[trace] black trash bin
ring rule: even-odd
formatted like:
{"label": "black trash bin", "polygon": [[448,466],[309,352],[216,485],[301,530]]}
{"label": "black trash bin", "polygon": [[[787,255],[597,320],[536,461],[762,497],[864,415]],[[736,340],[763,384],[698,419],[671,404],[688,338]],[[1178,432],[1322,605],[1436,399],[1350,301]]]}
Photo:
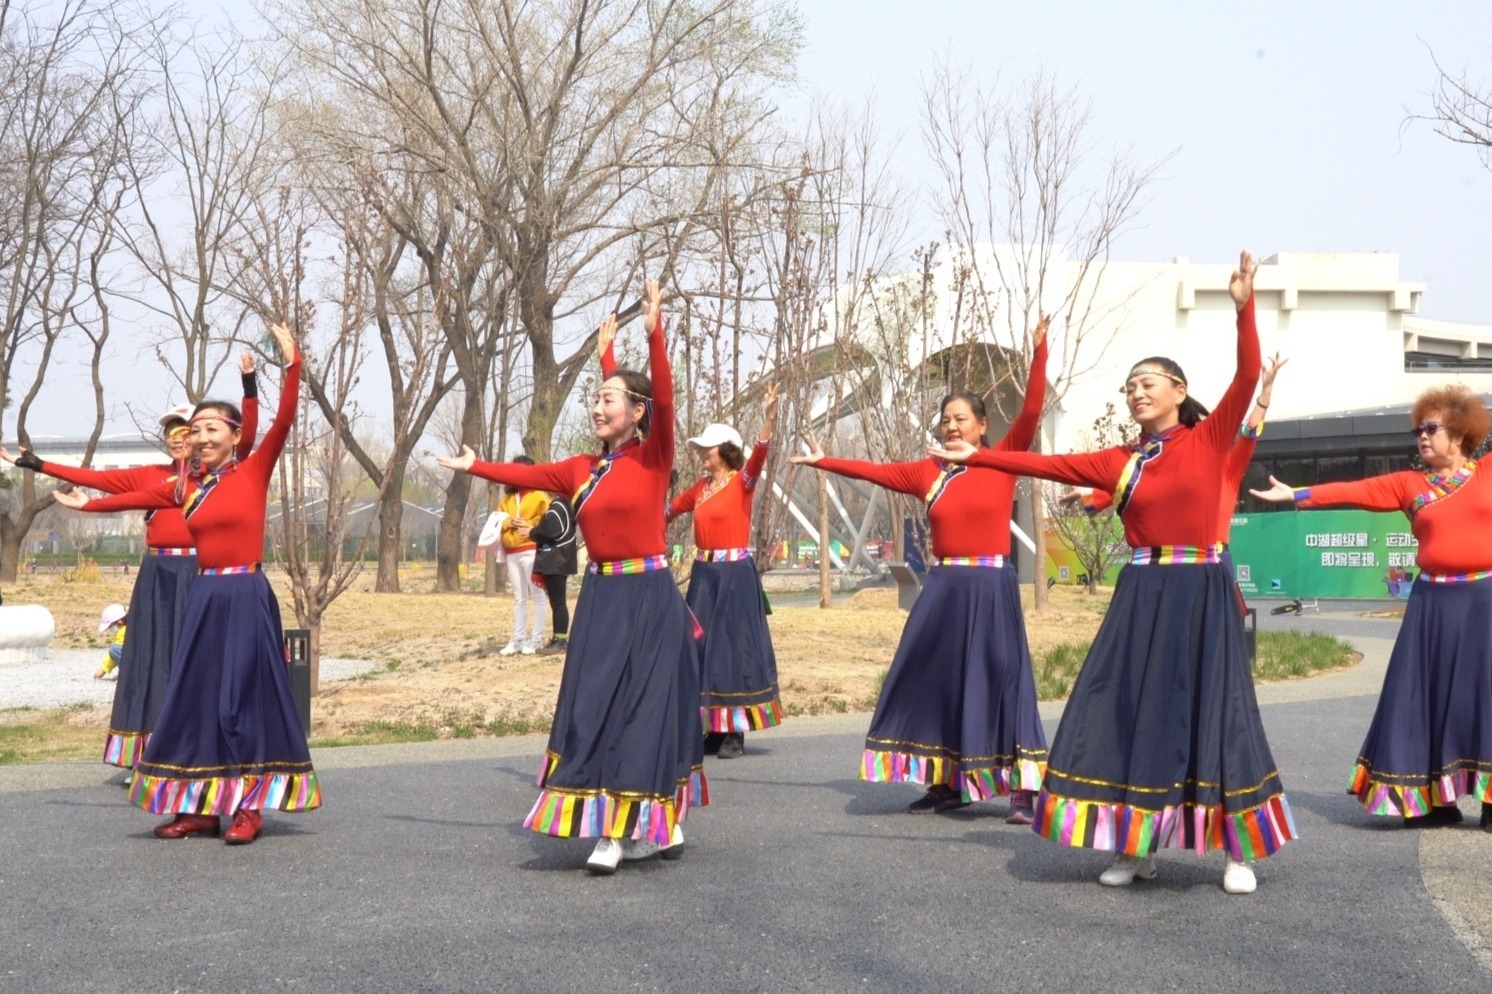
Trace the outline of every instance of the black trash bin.
{"label": "black trash bin", "polygon": [[286,660],[288,665],[291,688],[306,736],[309,738],[311,722],[310,700],[311,696],[310,641],[310,629],[286,629],[283,634]]}
{"label": "black trash bin", "polygon": [[1257,609],[1247,608],[1245,612],[1246,619],[1245,626],[1246,646],[1251,667],[1256,662],[1257,650]]}

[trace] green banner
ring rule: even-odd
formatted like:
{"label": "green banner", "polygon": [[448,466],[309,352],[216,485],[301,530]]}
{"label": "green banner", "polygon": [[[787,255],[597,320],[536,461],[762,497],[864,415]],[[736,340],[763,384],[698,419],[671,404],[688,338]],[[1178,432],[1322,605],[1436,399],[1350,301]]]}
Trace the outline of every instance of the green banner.
{"label": "green banner", "polygon": [[1404,515],[1353,510],[1330,510],[1234,515],[1229,542],[1238,584],[1244,596],[1316,598],[1407,598],[1415,575],[1417,545]]}

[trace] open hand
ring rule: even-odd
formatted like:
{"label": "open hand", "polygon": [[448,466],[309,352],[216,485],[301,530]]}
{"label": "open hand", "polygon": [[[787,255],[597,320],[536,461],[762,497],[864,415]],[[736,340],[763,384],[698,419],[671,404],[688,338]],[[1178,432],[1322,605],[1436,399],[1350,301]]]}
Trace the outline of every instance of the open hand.
{"label": "open hand", "polygon": [[77,490],[62,491],[58,490],[52,492],[53,499],[60,505],[76,510],[83,510],[90,500]]}
{"label": "open hand", "polygon": [[254,354],[250,351],[245,351],[240,354],[239,366],[240,374],[246,376],[253,375],[256,370],[256,360]]}
{"label": "open hand", "polygon": [[1250,489],[1250,493],[1258,499],[1273,502],[1291,502],[1295,501],[1294,489],[1278,480],[1271,475],[1269,481],[1271,485],[1269,489],[1263,491]]}
{"label": "open hand", "polygon": [[598,331],[598,351],[603,357],[612,346],[616,336],[617,328],[617,319],[615,313],[609,315],[602,321]]}
{"label": "open hand", "polygon": [[1033,333],[1033,349],[1038,348],[1045,342],[1050,324],[1050,316],[1043,313],[1041,313],[1037,324]]}
{"label": "open hand", "polygon": [[795,455],[790,457],[789,463],[814,466],[825,457],[825,453],[818,444],[815,442],[811,443],[811,452],[805,455]]}
{"label": "open hand", "polygon": [[271,334],[274,338],[283,362],[289,364],[293,362],[297,356],[296,344],[288,327],[280,323],[271,324]]}
{"label": "open hand", "polygon": [[1229,292],[1237,309],[1241,310],[1252,296],[1254,277],[1257,270],[1257,264],[1250,251],[1244,250],[1240,254],[1240,260],[1238,269],[1234,271],[1230,279]]}
{"label": "open hand", "polygon": [[655,280],[648,280],[645,285],[646,289],[646,299],[644,303],[644,314],[645,326],[649,333],[658,326],[661,316],[661,304],[662,296],[660,284]]}
{"label": "open hand", "polygon": [[444,468],[464,472],[469,471],[476,461],[474,452],[469,446],[463,445],[460,454],[450,457],[437,457],[436,463]]}
{"label": "open hand", "polygon": [[978,450],[975,446],[961,439],[956,439],[941,446],[934,444],[928,446],[927,451],[930,456],[954,463],[964,463]]}

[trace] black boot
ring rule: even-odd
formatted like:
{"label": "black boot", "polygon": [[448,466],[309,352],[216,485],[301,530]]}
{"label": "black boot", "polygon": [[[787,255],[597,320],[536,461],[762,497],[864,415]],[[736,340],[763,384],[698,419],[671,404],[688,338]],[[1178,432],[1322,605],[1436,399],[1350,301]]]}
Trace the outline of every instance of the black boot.
{"label": "black boot", "polygon": [[744,733],[730,733],[725,735],[717,751],[718,758],[738,758],[744,753]]}
{"label": "black boot", "polygon": [[726,733],[712,732],[706,732],[704,738],[704,751],[706,755],[717,755],[726,737]]}
{"label": "black boot", "polygon": [[1480,825],[1481,829],[1488,832],[1492,832],[1492,802],[1483,802],[1481,806]]}

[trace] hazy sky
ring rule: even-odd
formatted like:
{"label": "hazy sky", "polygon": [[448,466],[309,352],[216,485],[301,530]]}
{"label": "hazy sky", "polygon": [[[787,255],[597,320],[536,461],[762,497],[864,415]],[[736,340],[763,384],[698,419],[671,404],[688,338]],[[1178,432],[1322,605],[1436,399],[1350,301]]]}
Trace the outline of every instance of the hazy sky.
{"label": "hazy sky", "polygon": [[[927,168],[916,126],[920,86],[941,56],[988,79],[1018,80],[1043,67],[1091,101],[1093,137],[1100,147],[1132,146],[1141,159],[1173,154],[1137,229],[1120,243],[1119,258],[1161,260],[1182,254],[1198,261],[1229,261],[1244,246],[1264,257],[1278,251],[1373,250],[1399,253],[1402,279],[1427,283],[1420,312],[1429,317],[1492,324],[1487,233],[1492,214],[1492,177],[1473,148],[1449,142],[1410,114],[1428,112],[1436,74],[1433,59],[1492,88],[1492,4],[1481,2],[1284,2],[1239,4],[1131,2],[803,0],[807,44],[800,61],[801,86],[782,97],[783,113],[792,117],[817,93],[857,107],[873,90],[887,135],[903,132],[898,164],[913,178]],[[156,409],[166,385],[149,375],[148,362],[121,336],[109,381],[116,414],[109,431],[131,431],[124,403]],[[87,429],[65,403],[49,400],[33,431],[67,435]],[[941,236],[930,210],[908,237],[924,244]],[[232,395],[237,380],[225,372],[217,389]]]}
{"label": "hazy sky", "polygon": [[[923,168],[917,117],[922,82],[940,57],[984,77],[1017,81],[1043,67],[1091,100],[1093,134],[1103,148],[1130,146],[1145,160],[1175,152],[1143,216],[1144,228],[1124,238],[1119,255],[1126,259],[1228,261],[1244,246],[1264,257],[1277,251],[1362,250],[1398,252],[1402,279],[1429,284],[1420,311],[1427,317],[1492,324],[1487,230],[1492,217],[1492,177],[1473,149],[1437,136],[1427,121],[1405,122],[1411,113],[1428,113],[1436,75],[1434,62],[1492,85],[1492,4],[1485,2],[1259,2],[1241,3],[1129,2],[809,0],[801,5],[807,20],[807,46],[800,63],[805,87],[856,104],[873,89],[886,126],[907,131],[900,155],[910,169]],[[937,226],[929,221],[921,241],[937,237]]]}

